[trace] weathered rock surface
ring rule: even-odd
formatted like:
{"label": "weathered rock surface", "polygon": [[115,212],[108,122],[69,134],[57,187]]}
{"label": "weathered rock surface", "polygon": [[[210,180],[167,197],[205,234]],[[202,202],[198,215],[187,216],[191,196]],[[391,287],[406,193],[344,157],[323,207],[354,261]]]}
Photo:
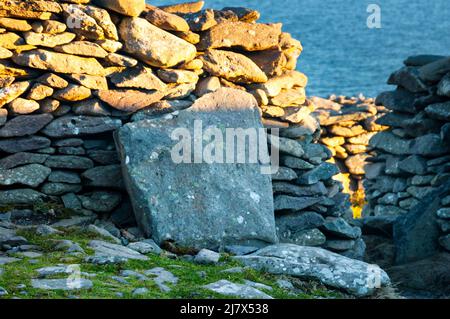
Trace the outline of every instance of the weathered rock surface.
{"label": "weathered rock surface", "polygon": [[208,50],[200,57],[203,62],[205,70],[212,75],[225,78],[231,81],[241,83],[258,83],[267,81],[267,77],[265,74],[253,61],[241,54],[229,51],[217,50]]}
{"label": "weathered rock surface", "polygon": [[113,257],[117,257],[134,260],[148,260],[148,257],[137,252],[136,251],[121,245],[114,244],[102,241],[94,240],[89,243],[89,245],[95,252],[96,256]]}
{"label": "weathered rock surface", "polygon": [[223,48],[238,47],[248,51],[258,51],[270,49],[278,46],[279,40],[281,33],[281,24],[256,24],[241,22],[223,22],[213,27],[204,34],[198,46],[200,50],[204,50],[218,48]]}
{"label": "weathered rock surface", "polygon": [[69,115],[54,120],[42,130],[42,133],[50,137],[55,138],[71,137],[108,132],[112,131],[120,127],[123,123],[118,119],[114,119],[107,117],[74,116]]}
{"label": "weathered rock surface", "polygon": [[85,74],[102,76],[104,74],[104,70],[101,64],[95,59],[75,56],[62,53],[58,53],[39,49],[38,50],[28,51],[18,54],[13,57],[14,62],[20,65],[43,70],[52,71],[59,73],[64,73]]}
{"label": "weathered rock surface", "polygon": [[193,60],[196,54],[196,48],[191,44],[165,31],[158,28],[150,23],[146,20],[141,18],[124,18],[120,26],[120,35],[124,42],[124,50],[135,56],[140,60],[152,66],[159,67],[171,67],[183,62]]}
{"label": "weathered rock surface", "polygon": [[231,282],[227,280],[222,280],[206,285],[204,288],[223,295],[228,296],[238,297],[248,299],[273,299],[271,296],[255,288],[248,285],[240,284],[236,284]]}
{"label": "weathered rock surface", "polygon": [[[194,120],[202,120],[204,125],[208,123],[225,127],[261,128],[256,102],[251,95],[230,89],[221,89],[200,99],[189,109],[171,118],[143,121],[126,125],[119,132],[116,137],[122,162],[126,186],[131,196],[136,217],[143,230],[159,244],[167,240],[172,240],[181,245],[202,248],[216,249],[226,244],[233,244],[249,242],[270,243],[276,241],[272,199],[272,193],[269,176],[262,175],[258,164],[193,164],[185,163],[177,164],[173,162],[170,151],[176,144],[170,137],[175,128],[184,127],[192,133]],[[233,193],[233,199],[225,199]],[[171,222],[167,220],[168,213],[171,217]],[[153,216],[149,224],[148,216]],[[142,158],[151,159],[144,162]]]}
{"label": "weathered rock surface", "polygon": [[118,13],[123,15],[136,17],[140,15],[145,8],[145,0],[94,0],[94,3],[100,6],[105,8],[110,9]]}
{"label": "weathered rock surface", "polygon": [[295,276],[301,278],[312,278],[332,287],[341,289],[358,296],[368,296],[376,292],[376,289],[390,284],[390,280],[387,274],[378,266],[351,259],[319,248],[298,246],[291,244],[279,244],[264,248],[250,255],[234,257],[237,260],[253,268],[267,271],[274,274]]}

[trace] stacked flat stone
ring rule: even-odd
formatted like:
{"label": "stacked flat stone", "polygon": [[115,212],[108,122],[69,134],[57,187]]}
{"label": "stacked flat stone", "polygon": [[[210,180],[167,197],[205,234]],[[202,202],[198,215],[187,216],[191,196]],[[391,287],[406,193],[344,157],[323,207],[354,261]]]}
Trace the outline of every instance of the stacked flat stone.
{"label": "stacked flat stone", "polygon": [[[269,141],[271,148],[278,148],[280,156],[280,166],[278,170],[272,177],[273,183],[276,225],[279,241],[285,243],[291,243],[306,246],[319,246],[355,259],[362,259],[365,252],[365,244],[361,237],[361,228],[349,224],[347,218],[351,214],[349,195],[343,193],[342,183],[332,178],[340,172],[335,164],[328,162],[332,156],[331,150],[318,142],[321,130],[318,120],[308,113],[302,115],[302,120],[297,123],[290,123],[287,128],[279,124],[275,126],[278,130],[279,136],[278,141],[274,136],[274,126],[270,128]],[[273,118],[270,125],[274,125]]]}
{"label": "stacked flat stone", "polygon": [[[450,179],[450,58],[437,56],[415,56],[407,59],[404,67],[391,75],[387,83],[399,86],[396,90],[380,94],[376,101],[376,105],[383,105],[391,111],[376,121],[379,125],[390,126],[389,130],[377,134],[370,140],[370,146],[376,151],[376,155],[371,160],[371,164],[366,167],[366,177],[365,186],[369,204],[366,208],[365,216],[373,215],[377,217],[378,221],[385,219],[386,223],[399,215],[407,212],[435,189]],[[442,230],[443,236],[440,241],[443,247],[449,250],[448,239],[449,226],[448,217],[449,198],[442,199],[442,208],[439,212],[439,226]]]}
{"label": "stacked flat stone", "polygon": [[[361,229],[348,223],[346,217],[351,214],[349,195],[343,193],[342,183],[332,178],[340,172],[336,165],[327,161],[331,158],[332,154],[326,147],[318,142],[320,134],[320,127],[316,119],[309,115],[304,118],[304,125],[297,125],[280,129],[279,143],[275,144],[280,150],[280,167],[277,173],[272,176],[273,182],[277,232],[280,242],[291,243],[307,246],[320,246],[355,259],[362,259],[365,251],[365,245],[361,237]],[[274,139],[269,134],[269,142]]]}
{"label": "stacked flat stone", "polygon": [[[266,128],[281,128],[282,144],[299,144],[293,153],[283,151],[281,172],[274,184],[281,238],[298,243],[321,245],[342,252],[361,251],[360,232],[339,218],[348,211],[348,202],[339,184],[331,179],[338,171],[334,164],[324,163],[332,154],[317,142],[320,130],[317,121],[309,115],[314,106],[306,98],[307,77],[294,69],[303,46],[282,30],[282,24],[258,24],[259,12],[245,8],[203,9],[203,1],[156,8],[141,0],[27,1],[0,1],[0,206],[32,205],[44,201],[60,202],[63,207],[89,214],[95,213],[108,216],[119,225],[130,221],[131,205],[123,186],[122,177],[112,134],[126,123],[155,117],[189,108],[197,98],[225,87],[246,91],[253,95],[260,104]],[[294,211],[294,224],[283,213]],[[289,234],[282,229],[287,226]]]}
{"label": "stacked flat stone", "polygon": [[376,106],[373,98],[336,96],[331,96],[327,100],[316,96],[311,99],[315,106],[314,116],[318,119],[322,128],[322,132],[320,142],[328,148],[332,153],[334,162],[339,166],[340,173],[336,178],[343,183],[345,191],[350,194],[356,191],[363,191],[363,182],[365,175],[365,167],[367,158],[372,156],[372,149],[369,145],[369,139],[378,132],[385,130],[387,127],[375,123],[375,121],[387,112],[383,106]]}

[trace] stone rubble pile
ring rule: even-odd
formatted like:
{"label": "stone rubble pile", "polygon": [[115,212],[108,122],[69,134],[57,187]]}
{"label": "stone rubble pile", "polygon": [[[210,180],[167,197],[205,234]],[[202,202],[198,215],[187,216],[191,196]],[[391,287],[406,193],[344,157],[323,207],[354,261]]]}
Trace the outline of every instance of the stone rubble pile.
{"label": "stone rubble pile", "polygon": [[315,107],[306,97],[307,76],[295,70],[303,46],[282,30],[282,24],[258,24],[259,12],[245,8],[203,9],[203,1],[156,8],[141,0],[27,1],[0,1],[0,206],[31,205],[44,201],[58,201],[65,207],[88,215],[92,212],[111,217],[116,224],[129,223],[130,201],[125,190],[112,132],[129,122],[150,119],[189,108],[197,98],[225,87],[245,91],[254,96],[261,109],[265,128],[280,128],[281,140],[278,146],[282,152],[280,171],[273,177],[278,230],[281,241],[307,245],[320,246],[360,258],[365,250],[359,229],[350,225],[341,217],[348,212],[348,197],[341,193],[343,187],[331,178],[339,172],[336,166],[326,162],[333,154],[318,142],[320,125],[310,114]]}
{"label": "stone rubble pile", "polygon": [[341,173],[336,179],[340,180],[343,183],[346,193],[352,193],[356,191],[363,191],[363,181],[365,177],[365,172],[364,168],[367,159],[373,155],[371,146],[369,146],[369,139],[379,132],[388,128],[375,122],[388,111],[382,106],[376,106],[373,98],[365,98],[364,96],[347,98],[343,96],[330,96],[329,100],[318,97],[311,98],[316,108],[313,114],[317,117],[322,128],[322,132],[320,142],[327,147],[332,152],[333,160],[339,168]]}
{"label": "stone rubble pile", "polygon": [[[373,215],[378,224],[392,225],[397,216],[403,215],[418,205],[437,189],[449,181],[450,177],[450,58],[434,56],[414,56],[405,60],[405,66],[391,75],[388,84],[397,85],[397,90],[381,93],[376,100],[376,105],[383,105],[391,111],[378,119],[376,123],[390,128],[373,136],[369,145],[376,151],[376,155],[370,159],[370,164],[366,166],[366,176],[365,187],[369,204],[364,215]],[[449,240],[449,198],[444,195],[441,201],[441,209],[437,210],[437,223],[441,233],[439,241],[443,250],[450,251]]]}

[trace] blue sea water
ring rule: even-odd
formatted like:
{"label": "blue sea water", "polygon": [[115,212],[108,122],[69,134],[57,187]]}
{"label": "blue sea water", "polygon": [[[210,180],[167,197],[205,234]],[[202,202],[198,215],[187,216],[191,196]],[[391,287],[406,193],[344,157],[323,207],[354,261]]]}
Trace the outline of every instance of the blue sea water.
{"label": "blue sea water", "polygon": [[[289,32],[302,42],[304,49],[299,61],[298,69],[307,74],[310,79],[308,90],[309,95],[327,96],[331,94],[355,95],[361,93],[367,96],[375,96],[382,91],[388,89],[386,81],[390,73],[402,66],[402,61],[408,56],[418,54],[429,54],[450,55],[450,0],[258,0],[206,0],[206,7],[218,9],[227,6],[244,6],[258,9],[261,13],[261,22],[283,22],[285,31]],[[367,28],[367,18],[371,15],[367,11],[369,4],[377,4],[381,10],[381,28]],[[161,5],[181,2],[184,0],[154,0],[149,2],[155,5]]]}

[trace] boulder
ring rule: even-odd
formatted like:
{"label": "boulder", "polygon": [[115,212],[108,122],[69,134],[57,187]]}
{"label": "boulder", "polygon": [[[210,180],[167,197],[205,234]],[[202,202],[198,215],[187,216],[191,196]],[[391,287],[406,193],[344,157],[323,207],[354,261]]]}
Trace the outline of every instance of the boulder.
{"label": "boulder", "polygon": [[[180,158],[172,159],[171,148],[179,149],[180,143],[173,140],[171,136],[176,128],[186,128],[186,134],[192,135],[195,121],[200,119],[205,127],[220,123],[220,127],[258,129],[262,127],[256,102],[252,96],[242,91],[231,89],[221,89],[197,100],[193,106],[175,116],[126,124],[115,136],[121,158],[126,186],[132,200],[134,210],[138,223],[147,236],[151,236],[159,245],[168,240],[187,247],[217,249],[230,244],[254,244],[272,243],[276,240],[271,183],[270,176],[262,174],[260,164],[235,164],[203,163],[191,164],[191,154],[184,154],[185,162]],[[190,138],[186,135],[185,141]]]}
{"label": "boulder", "polygon": [[269,246],[249,255],[243,256],[238,256],[234,258],[245,265],[256,269],[266,271],[273,274],[293,276],[303,279],[312,279],[317,280],[326,285],[343,290],[360,297],[369,296],[375,293],[378,289],[390,284],[390,280],[388,276],[380,267],[339,255],[320,248],[299,246],[291,244],[280,244]]}
{"label": "boulder", "polygon": [[183,62],[189,61],[194,59],[197,53],[195,46],[153,25],[145,19],[139,18],[124,18],[119,29],[121,38],[124,43],[124,50],[135,57],[151,66],[158,67],[171,67]]}

